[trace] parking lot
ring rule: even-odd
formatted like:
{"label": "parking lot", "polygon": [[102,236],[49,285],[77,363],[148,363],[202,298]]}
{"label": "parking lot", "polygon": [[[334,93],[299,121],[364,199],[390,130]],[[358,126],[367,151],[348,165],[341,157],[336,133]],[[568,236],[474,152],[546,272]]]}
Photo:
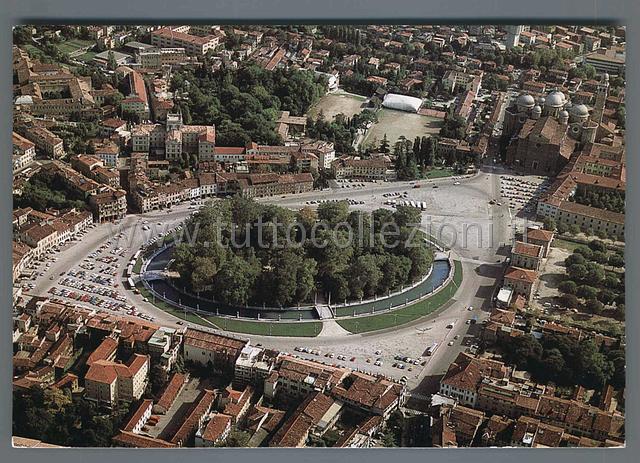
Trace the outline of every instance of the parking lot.
{"label": "parking lot", "polygon": [[[85,308],[117,314],[134,316],[150,321],[156,321],[156,310],[152,315],[139,304],[143,301],[137,290],[131,290],[126,287],[127,271],[133,256],[143,244],[154,243],[167,233],[171,231],[186,217],[191,206],[185,204],[175,208],[171,218],[155,223],[155,217],[160,214],[165,214],[169,211],[157,211],[148,215],[130,216],[124,220],[115,223],[93,224],[84,231],[62,245],[45,254],[40,261],[33,262],[26,270],[26,274],[19,280],[24,296],[47,294],[53,302],[72,303]],[[163,314],[161,322],[166,322],[167,318]]]}
{"label": "parking lot", "polygon": [[61,272],[56,285],[51,287],[48,291],[54,301],[76,302],[91,308],[96,308],[133,315],[137,315],[152,320],[152,318],[137,313],[134,306],[128,303],[120,288],[122,279],[122,268],[130,251],[118,243],[125,238],[125,234],[121,232],[103,244],[97,249],[89,254],[85,258],[65,272]]}
{"label": "parking lot", "polygon": [[[301,341],[292,346],[291,341],[282,340],[281,350],[293,350],[287,353],[296,357],[317,361],[327,365],[337,366],[376,375],[380,375],[398,380],[405,376],[405,381],[409,387],[415,387],[420,381],[427,369],[433,369],[432,363],[445,364],[442,359],[455,358],[459,352],[468,350],[477,344],[477,327],[469,321],[476,317],[478,323],[487,316],[484,312],[477,308],[470,310],[468,306],[461,316],[453,315],[437,317],[425,324],[412,328],[406,328],[401,337],[343,337],[339,341],[334,338],[328,339],[316,338],[307,342]],[[435,348],[428,352],[435,344]]]}
{"label": "parking lot", "polygon": [[551,182],[551,178],[539,176],[510,176],[506,175],[500,177],[500,185],[501,197],[505,199],[508,205],[515,213],[517,217],[526,217],[531,218],[535,216],[537,207],[537,201],[541,194],[547,191]]}

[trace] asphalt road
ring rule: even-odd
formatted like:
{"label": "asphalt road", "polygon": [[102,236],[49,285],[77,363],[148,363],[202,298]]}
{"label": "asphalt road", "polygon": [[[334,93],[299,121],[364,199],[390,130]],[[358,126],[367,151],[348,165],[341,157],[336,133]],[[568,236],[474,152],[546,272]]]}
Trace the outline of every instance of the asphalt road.
{"label": "asphalt road", "polygon": [[[489,205],[489,200],[498,198],[500,193],[498,171],[488,169],[471,178],[419,181],[421,188],[412,188],[413,182],[368,183],[365,188],[346,188],[258,199],[262,202],[293,208],[305,206],[307,201],[322,199],[353,199],[365,201],[354,208],[370,211],[384,206],[384,193],[407,192],[408,198],[427,202],[427,210],[423,213],[422,227],[433,235],[451,246],[455,257],[463,262],[464,280],[452,301],[437,312],[407,325],[394,329],[356,335],[345,332],[334,322],[326,322],[321,335],[315,338],[282,338],[250,336],[252,342],[283,351],[298,354],[294,349],[298,345],[320,350],[322,355],[302,354],[298,355],[398,378],[406,374],[410,388],[425,389],[429,378],[443,373],[455,357],[474,343],[479,327],[465,322],[475,316],[481,321],[489,315],[490,301],[506,255],[503,247],[509,238],[510,215],[506,206]],[[61,272],[76,268],[90,254],[111,240],[110,249],[121,246],[124,250],[118,258],[116,276],[121,275],[133,254],[155,234],[171,229],[183,221],[192,211],[184,204],[167,211],[156,211],[142,215],[129,215],[118,223],[97,225],[78,241],[67,245],[54,256],[58,258],[37,282],[30,294],[45,295],[49,288],[57,284]],[[128,304],[134,305],[138,311],[151,317],[160,325],[179,327],[177,318],[142,300],[142,296],[135,294],[119,285],[118,290],[124,294]],[[421,358],[426,364],[402,370],[392,367],[396,354],[419,359],[433,342],[439,342],[435,355]],[[151,230],[147,232],[142,230],[143,220],[147,220]],[[339,354],[347,356],[345,361],[338,361],[335,357]],[[383,366],[377,367],[372,364],[379,357]],[[329,352],[335,353],[333,359],[323,356]],[[446,328],[452,322],[454,328]]]}

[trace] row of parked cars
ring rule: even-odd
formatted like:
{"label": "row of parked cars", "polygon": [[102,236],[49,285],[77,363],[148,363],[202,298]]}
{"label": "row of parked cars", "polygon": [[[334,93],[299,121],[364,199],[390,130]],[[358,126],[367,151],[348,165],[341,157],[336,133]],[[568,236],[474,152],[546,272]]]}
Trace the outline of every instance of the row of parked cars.
{"label": "row of parked cars", "polygon": [[[50,294],[79,302],[83,302],[91,304],[94,307],[116,311],[126,310],[129,307],[123,302],[111,301],[97,296],[97,295],[84,294],[76,291],[72,291],[65,288],[61,288],[54,286],[48,290]],[[63,300],[59,299],[58,300],[54,300],[54,302],[63,302]]]}
{"label": "row of parked cars", "polygon": [[97,294],[103,296],[122,302],[127,299],[117,291],[105,286],[69,277],[64,277],[59,283],[65,286],[76,289],[93,294]]}

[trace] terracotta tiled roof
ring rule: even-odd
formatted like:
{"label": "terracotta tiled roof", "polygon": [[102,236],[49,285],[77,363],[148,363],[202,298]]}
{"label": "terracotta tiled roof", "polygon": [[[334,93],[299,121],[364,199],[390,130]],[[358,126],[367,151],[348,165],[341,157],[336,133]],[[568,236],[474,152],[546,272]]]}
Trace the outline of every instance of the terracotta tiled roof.
{"label": "terracotta tiled roof", "polygon": [[151,399],[144,399],[135,411],[125,426],[124,425],[123,431],[132,431],[136,425],[141,419],[148,410],[152,406],[153,402]]}
{"label": "terracotta tiled roof", "polygon": [[304,440],[313,426],[318,423],[329,409],[334,403],[333,399],[320,392],[309,395],[282,427],[275,434],[269,445],[271,447],[294,447]]}
{"label": "terracotta tiled roof", "polygon": [[174,448],[176,445],[157,438],[153,438],[125,431],[122,431],[111,439],[114,446],[119,447],[151,448]]}
{"label": "terracotta tiled roof", "polygon": [[215,442],[219,440],[227,428],[231,426],[232,417],[224,414],[216,413],[212,417],[207,424],[203,433],[202,434],[202,438],[207,441]]}
{"label": "terracotta tiled roof", "polygon": [[553,239],[554,233],[550,231],[537,228],[527,228],[527,239],[533,239],[533,240],[549,242]]}
{"label": "terracotta tiled roof", "polygon": [[542,247],[538,245],[517,241],[514,246],[512,253],[517,254],[524,255],[530,257],[542,257]]}
{"label": "terracotta tiled roof", "polygon": [[106,337],[96,349],[91,353],[86,362],[87,366],[91,366],[95,361],[100,360],[107,360],[115,354],[118,345],[118,341],[111,337]]}
{"label": "terracotta tiled roof", "polygon": [[186,375],[179,373],[175,373],[170,380],[166,386],[156,405],[166,412],[172,405],[180,391],[184,385],[186,377]]}
{"label": "terracotta tiled roof", "polygon": [[533,270],[524,269],[517,267],[510,266],[506,271],[504,276],[505,280],[524,281],[530,283],[534,283],[538,277],[538,273]]}
{"label": "terracotta tiled roof", "polygon": [[201,394],[185,420],[172,437],[171,442],[178,445],[185,445],[195,432],[200,420],[203,416],[211,407],[215,398],[215,392],[210,390],[204,390]]}

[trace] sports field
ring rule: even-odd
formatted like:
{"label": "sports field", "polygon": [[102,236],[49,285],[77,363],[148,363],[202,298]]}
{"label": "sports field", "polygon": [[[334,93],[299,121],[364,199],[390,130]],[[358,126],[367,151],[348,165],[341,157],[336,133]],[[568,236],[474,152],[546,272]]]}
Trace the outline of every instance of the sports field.
{"label": "sports field", "polygon": [[90,46],[93,42],[85,40],[77,39],[73,39],[65,41],[55,44],[55,45],[61,53],[68,54],[72,53],[82,48]]}
{"label": "sports field", "polygon": [[437,135],[443,123],[442,119],[386,108],[382,108],[377,112],[378,122],[370,128],[363,142],[363,146],[372,145],[378,146],[386,134],[388,140],[391,146],[398,140],[400,136],[404,136],[409,140],[413,141],[416,136],[426,136]]}
{"label": "sports field", "polygon": [[341,113],[350,118],[355,114],[359,113],[363,108],[363,104],[366,99],[365,97],[348,93],[341,90],[324,95],[309,111],[309,115],[314,118],[322,111],[326,120],[332,120],[337,115]]}

